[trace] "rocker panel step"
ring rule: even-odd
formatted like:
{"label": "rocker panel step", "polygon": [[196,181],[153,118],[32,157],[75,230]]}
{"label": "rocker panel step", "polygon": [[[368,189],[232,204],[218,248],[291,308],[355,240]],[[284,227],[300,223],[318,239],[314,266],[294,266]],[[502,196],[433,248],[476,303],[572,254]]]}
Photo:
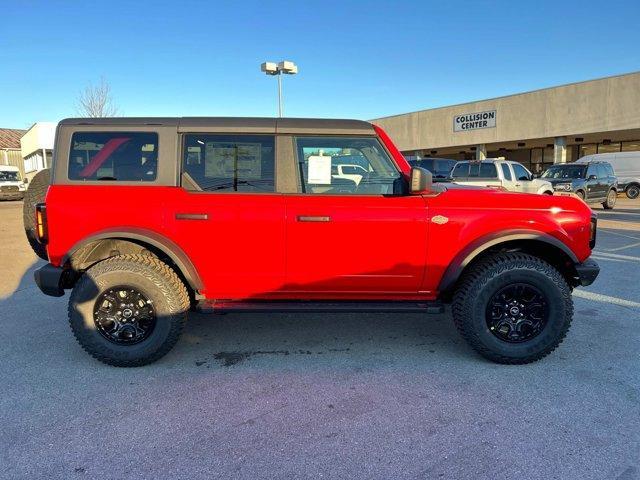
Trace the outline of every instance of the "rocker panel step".
{"label": "rocker panel step", "polygon": [[198,303],[197,310],[203,313],[253,312],[374,312],[394,312],[417,313],[439,314],[444,312],[444,305],[439,302],[424,302],[406,301],[388,302],[366,301],[285,301],[276,300],[272,301],[252,301],[248,302],[234,301],[221,301],[203,300]]}

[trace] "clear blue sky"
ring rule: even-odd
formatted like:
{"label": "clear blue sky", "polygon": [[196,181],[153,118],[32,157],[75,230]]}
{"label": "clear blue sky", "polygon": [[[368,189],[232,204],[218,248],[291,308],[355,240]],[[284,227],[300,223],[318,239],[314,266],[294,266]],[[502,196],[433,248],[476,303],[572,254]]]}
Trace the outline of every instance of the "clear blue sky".
{"label": "clear blue sky", "polygon": [[294,1],[286,2],[246,1],[53,1],[6,1],[1,9],[0,42],[0,127],[24,128],[37,121],[55,121],[75,114],[77,96],[86,85],[106,76],[122,114],[129,116],[273,116],[276,112],[276,81],[258,71],[261,61],[290,59],[299,64],[300,75],[284,78],[286,116],[373,118],[640,70],[639,1],[505,1],[489,2],[441,1]]}

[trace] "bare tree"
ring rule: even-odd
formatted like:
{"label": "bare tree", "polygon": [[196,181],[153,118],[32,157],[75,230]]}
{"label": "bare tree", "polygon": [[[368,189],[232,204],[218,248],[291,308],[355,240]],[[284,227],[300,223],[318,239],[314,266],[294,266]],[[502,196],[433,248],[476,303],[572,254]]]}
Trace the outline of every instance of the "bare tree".
{"label": "bare tree", "polygon": [[104,77],[101,77],[99,84],[95,86],[91,84],[82,92],[78,99],[77,110],[80,115],[86,117],[98,118],[105,117],[112,117],[118,115],[118,109],[114,103],[111,93],[111,87]]}

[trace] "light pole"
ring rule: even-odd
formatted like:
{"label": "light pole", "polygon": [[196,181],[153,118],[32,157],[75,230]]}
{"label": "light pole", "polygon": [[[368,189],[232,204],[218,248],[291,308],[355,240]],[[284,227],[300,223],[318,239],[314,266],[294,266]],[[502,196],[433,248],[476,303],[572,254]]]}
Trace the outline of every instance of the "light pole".
{"label": "light pole", "polygon": [[294,75],[298,73],[298,67],[292,61],[282,61],[278,63],[272,62],[265,62],[261,64],[261,71],[268,75],[278,75],[278,117],[283,117],[282,79],[282,74]]}

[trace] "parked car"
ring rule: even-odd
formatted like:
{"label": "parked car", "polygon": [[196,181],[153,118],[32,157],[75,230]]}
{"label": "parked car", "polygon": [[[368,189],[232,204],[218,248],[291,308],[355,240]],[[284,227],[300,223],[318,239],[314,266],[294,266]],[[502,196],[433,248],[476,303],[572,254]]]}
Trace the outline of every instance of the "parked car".
{"label": "parked car", "polygon": [[630,152],[624,152],[606,153],[590,155],[583,157],[577,162],[581,163],[599,161],[606,162],[611,165],[618,182],[617,191],[625,193],[628,198],[633,199],[640,197],[640,151],[632,151]]}
{"label": "parked car", "polygon": [[0,165],[0,200],[21,200],[24,196],[26,188],[26,180],[23,180],[18,167],[6,165]]}
{"label": "parked car", "polygon": [[541,177],[551,182],[556,193],[562,195],[575,195],[587,203],[601,203],[605,209],[613,209],[616,203],[618,186],[616,177],[612,167],[609,163],[597,161],[581,161],[573,163],[552,165],[545,171]]}
{"label": "parked car", "polygon": [[425,159],[409,160],[409,164],[413,167],[414,166],[420,167],[430,171],[432,173],[434,182],[446,182],[450,181],[450,174],[457,162],[457,160],[442,158],[423,158]]}
{"label": "parked car", "polygon": [[[590,257],[596,238],[596,218],[584,203],[574,198],[526,195],[451,184],[433,184],[430,171],[410,166],[382,129],[365,121],[346,120],[225,118],[98,118],[62,120],[57,128],[56,151],[49,188],[32,190],[47,193],[35,207],[33,232],[44,249],[36,251],[49,262],[35,271],[35,281],[44,294],[61,297],[70,288],[68,313],[70,326],[81,347],[100,361],[117,366],[140,366],[165,356],[178,340],[190,309],[208,312],[249,311],[353,311],[442,313],[444,305],[451,302],[454,322],[464,338],[483,356],[499,363],[520,364],[538,360],[553,351],[567,334],[573,314],[571,288],[593,283],[600,269]],[[339,151],[355,152],[366,160],[367,175],[359,181],[331,177],[332,156]]]}
{"label": "parked car", "polygon": [[451,172],[451,180],[457,184],[493,187],[500,187],[508,191],[539,194],[553,194],[553,188],[550,182],[535,178],[531,172],[518,162],[496,159],[488,159],[480,161],[459,161]]}

